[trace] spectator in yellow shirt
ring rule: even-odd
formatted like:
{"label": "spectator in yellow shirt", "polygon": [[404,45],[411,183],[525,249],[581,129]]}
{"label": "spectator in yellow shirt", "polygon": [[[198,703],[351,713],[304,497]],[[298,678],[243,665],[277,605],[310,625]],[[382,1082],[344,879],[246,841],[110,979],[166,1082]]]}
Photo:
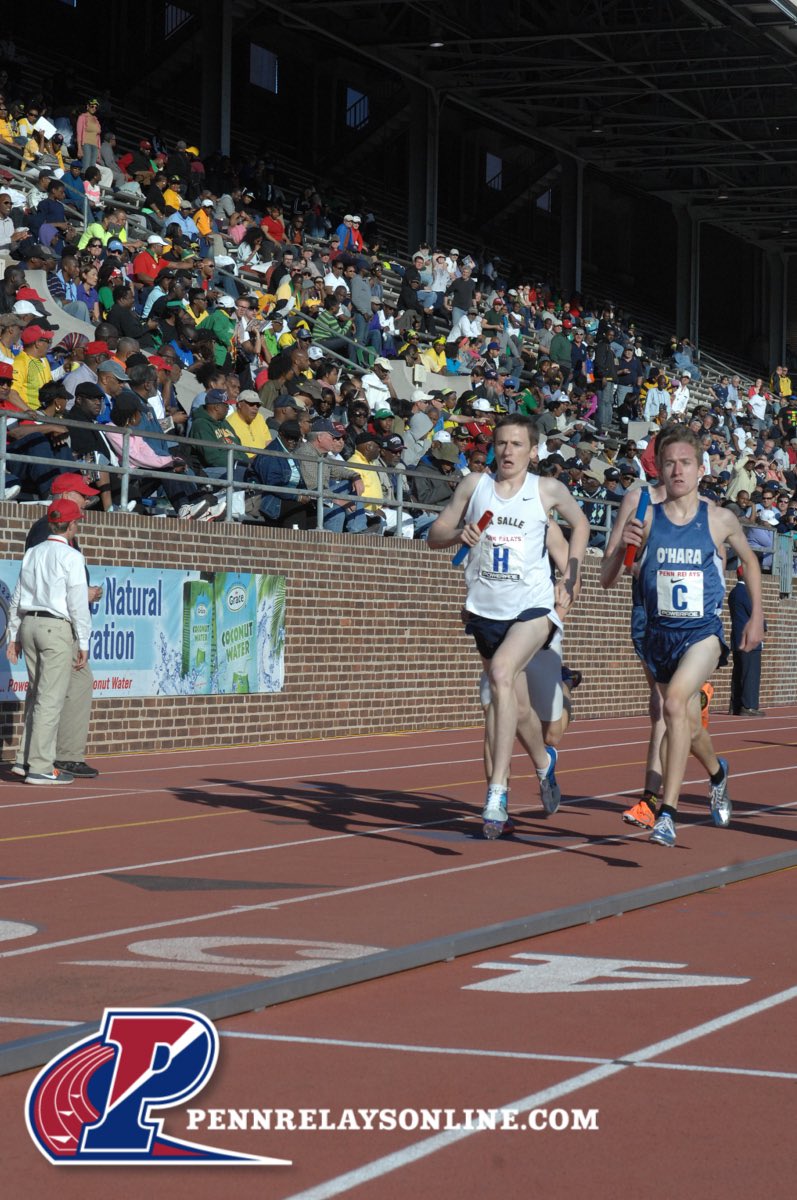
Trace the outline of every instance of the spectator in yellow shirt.
{"label": "spectator in yellow shirt", "polygon": [[[380,448],[375,433],[364,431],[355,436],[355,451],[348,460],[348,465],[355,470],[363,481],[362,499],[365,501],[370,525],[374,524],[376,518],[383,518],[383,511],[381,505],[383,498],[382,486],[378,471],[374,470],[359,470],[360,467],[375,464],[380,452]],[[369,532],[381,532],[381,528],[371,528]]]}
{"label": "spectator in yellow shirt", "polygon": [[181,211],[182,197],[180,193],[181,181],[179,176],[172,176],[167,186],[162,193],[163,202],[166,207],[172,209],[178,213]]}
{"label": "spectator in yellow shirt", "polygon": [[436,373],[445,373],[447,366],[447,362],[445,352],[445,347],[446,341],[445,337],[441,336],[435,339],[430,347],[425,350],[421,356],[421,362],[430,371]]}
{"label": "spectator in yellow shirt", "polygon": [[23,350],[15,357],[13,371],[13,388],[24,400],[28,407],[35,410],[40,407],[39,396],[40,388],[52,381],[52,372],[46,356],[53,336],[52,332],[45,330],[39,326],[33,324],[28,326],[22,331],[21,338]]}
{"label": "spectator in yellow shirt", "polygon": [[[272,439],[272,434],[266,422],[260,407],[260,400],[256,391],[244,390],[239,393],[237,404],[227,416],[227,423],[234,429],[240,440],[241,445],[252,450],[264,450]],[[250,458],[255,456],[250,454]]]}

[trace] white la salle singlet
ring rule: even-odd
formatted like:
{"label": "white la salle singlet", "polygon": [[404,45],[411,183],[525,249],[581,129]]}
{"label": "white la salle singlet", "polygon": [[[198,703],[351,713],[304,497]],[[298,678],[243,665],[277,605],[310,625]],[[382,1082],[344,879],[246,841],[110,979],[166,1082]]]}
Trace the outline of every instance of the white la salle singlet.
{"label": "white la salle singlet", "polygon": [[472,613],[498,620],[512,620],[529,607],[553,610],[554,592],[550,565],[546,545],[547,515],[539,496],[539,477],[528,473],[522,486],[514,496],[505,500],[497,494],[492,476],[483,473],[474,491],[465,514],[465,524],[476,523],[485,511],[493,512],[492,519],[477,545],[470,550],[464,576],[468,589],[466,607]]}

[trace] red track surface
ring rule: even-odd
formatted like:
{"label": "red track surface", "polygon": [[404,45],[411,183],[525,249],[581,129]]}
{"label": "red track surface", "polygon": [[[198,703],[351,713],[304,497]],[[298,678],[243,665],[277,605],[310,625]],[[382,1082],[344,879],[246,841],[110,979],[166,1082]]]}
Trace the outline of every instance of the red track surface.
{"label": "red track surface", "polygon": [[[51,1029],[47,1022],[97,1021],[105,1005],[152,1004],[235,986],[376,948],[397,946],[794,848],[795,711],[781,708],[759,721],[720,717],[711,721],[716,746],[731,762],[735,820],[728,832],[708,824],[704,782],[692,768],[677,849],[668,853],[620,822],[618,813],[640,784],[648,728],[643,720],[575,723],[564,744],[559,775],[567,803],[554,818],[541,819],[524,757],[514,761],[513,810],[522,816],[516,839],[495,844],[477,839],[482,787],[477,733],[461,731],[106,760],[99,780],[57,793],[4,783],[0,920],[36,926],[0,944],[2,987],[0,1037],[11,1040]],[[403,1198],[434,1187],[444,1196],[483,1197],[498,1189],[567,1198],[586,1185],[595,1196],[791,1195],[794,1186],[783,1160],[794,1113],[795,1048],[793,999],[690,1041],[684,1032],[794,986],[790,872],[685,901],[223,1022],[221,1031],[283,1037],[288,1041],[223,1038],[221,1066],[195,1107],[487,1107],[511,1104],[562,1084],[562,1096],[541,1106],[600,1108],[598,1131],[476,1133],[359,1184],[359,1176],[322,1193]],[[175,1113],[166,1131],[238,1150],[292,1158],[293,1168],[244,1169],[244,1175],[171,1171],[168,1195],[223,1196],[257,1189],[285,1198],[436,1135],[416,1132],[186,1133]],[[517,953],[587,956],[683,965],[684,974],[741,978],[750,982],[651,990],[594,991],[541,994],[461,989],[512,972]],[[0,1145],[10,1197],[41,1195],[52,1172],[24,1133],[21,1103],[32,1074],[0,1079],[5,1134]],[[58,1176],[61,1195],[140,1195],[136,1170],[75,1170]],[[651,1061],[689,1065],[689,1070],[606,1064],[672,1037],[682,1039]],[[318,1038],[379,1044],[333,1047]],[[474,966],[487,961],[511,965],[491,971]],[[595,1082],[578,1082],[590,1070],[603,1073]]]}

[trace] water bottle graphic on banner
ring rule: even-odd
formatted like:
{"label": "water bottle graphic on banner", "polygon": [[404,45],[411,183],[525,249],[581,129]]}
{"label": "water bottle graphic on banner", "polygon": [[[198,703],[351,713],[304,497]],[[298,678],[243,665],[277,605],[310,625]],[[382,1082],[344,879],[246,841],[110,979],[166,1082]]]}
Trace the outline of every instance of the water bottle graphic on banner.
{"label": "water bottle graphic on banner", "polygon": [[216,649],[218,691],[222,694],[257,692],[257,606],[256,575],[220,571],[215,577]]}

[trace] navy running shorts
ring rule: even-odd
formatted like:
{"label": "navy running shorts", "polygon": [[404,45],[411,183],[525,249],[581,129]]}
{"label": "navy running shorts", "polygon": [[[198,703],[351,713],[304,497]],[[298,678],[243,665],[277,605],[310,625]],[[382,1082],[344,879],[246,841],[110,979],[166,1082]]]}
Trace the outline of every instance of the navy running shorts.
{"label": "navy running shorts", "polygon": [[692,646],[712,636],[716,636],[720,644],[720,655],[718,666],[722,667],[727,664],[730,651],[724,639],[721,621],[716,618],[716,623],[711,625],[704,624],[681,631],[659,630],[648,628],[644,638],[642,660],[648,668],[653,678],[657,683],[668,684],[672,679],[683,657]]}
{"label": "navy running shorts", "polygon": [[[477,648],[482,658],[489,660],[493,657],[505,639],[511,627],[516,624],[550,616],[550,609],[540,607],[523,610],[515,619],[497,620],[468,612],[465,627],[465,632],[474,638]],[[547,648],[559,626],[553,623],[543,648]]]}

